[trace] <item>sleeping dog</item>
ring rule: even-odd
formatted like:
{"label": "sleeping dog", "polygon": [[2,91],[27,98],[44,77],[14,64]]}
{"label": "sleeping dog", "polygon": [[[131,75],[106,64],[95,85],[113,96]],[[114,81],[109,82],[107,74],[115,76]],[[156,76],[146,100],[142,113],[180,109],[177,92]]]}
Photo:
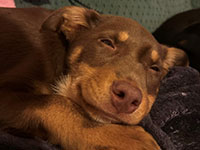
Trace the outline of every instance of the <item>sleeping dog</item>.
{"label": "sleeping dog", "polygon": [[61,8],[55,11],[39,8],[22,8],[14,9],[2,8],[0,11],[0,71],[0,129],[5,132],[22,134],[22,133],[47,140],[51,143],[60,145],[65,150],[144,150],[156,150],[160,149],[158,145],[151,135],[137,125],[149,112],[154,102],[159,89],[159,83],[171,67],[176,66],[184,66],[188,65],[187,57],[184,52],[179,49],[173,48],[169,48],[160,44],[153,38],[151,34],[135,21],[131,19],[117,16],[99,14],[96,11],[78,7],[73,6]]}

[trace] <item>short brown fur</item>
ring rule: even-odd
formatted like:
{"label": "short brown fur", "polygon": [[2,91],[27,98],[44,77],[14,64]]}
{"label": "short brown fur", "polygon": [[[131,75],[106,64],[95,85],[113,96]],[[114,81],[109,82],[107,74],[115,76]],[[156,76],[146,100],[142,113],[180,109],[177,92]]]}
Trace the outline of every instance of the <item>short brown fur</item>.
{"label": "short brown fur", "polygon": [[[150,110],[155,100],[160,81],[165,75],[170,67],[177,65],[187,65],[187,58],[184,53],[179,50],[162,46],[142,27],[136,22],[127,18],[99,14],[95,11],[77,7],[65,7],[54,12],[49,10],[37,8],[25,9],[0,9],[0,16],[1,25],[0,34],[0,129],[5,131],[10,128],[22,131],[32,135],[47,139],[52,143],[61,145],[62,149],[79,150],[109,149],[122,150],[160,150],[159,146],[150,134],[137,125]],[[125,90],[130,91],[132,97],[137,100],[142,101],[132,110],[127,112],[128,106],[115,105],[117,95],[112,90],[115,82],[125,86]],[[152,62],[151,55],[153,50],[158,51],[157,62]],[[120,33],[124,33],[125,30],[128,34],[119,38]],[[133,92],[131,88],[135,89]]]}

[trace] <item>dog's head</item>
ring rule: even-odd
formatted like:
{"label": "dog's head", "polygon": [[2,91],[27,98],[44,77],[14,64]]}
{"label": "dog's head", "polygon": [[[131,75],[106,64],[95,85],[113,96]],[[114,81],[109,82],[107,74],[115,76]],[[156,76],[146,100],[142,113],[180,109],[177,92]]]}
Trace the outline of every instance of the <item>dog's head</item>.
{"label": "dog's head", "polygon": [[149,112],[158,92],[160,80],[167,74],[169,68],[176,65],[183,66],[187,65],[188,62],[187,57],[183,51],[173,48],[169,48],[158,43],[149,32],[148,32],[134,20],[117,16],[105,15],[101,15],[94,11],[83,8],[75,7],[65,7],[53,13],[43,24],[42,29],[51,32],[55,32],[59,34],[64,34],[69,44],[67,52],[66,64],[69,64],[69,70],[67,76],[62,79],[58,84],[57,89],[59,93],[67,97],[83,107],[86,112],[95,120],[106,123],[115,123],[136,124]]}

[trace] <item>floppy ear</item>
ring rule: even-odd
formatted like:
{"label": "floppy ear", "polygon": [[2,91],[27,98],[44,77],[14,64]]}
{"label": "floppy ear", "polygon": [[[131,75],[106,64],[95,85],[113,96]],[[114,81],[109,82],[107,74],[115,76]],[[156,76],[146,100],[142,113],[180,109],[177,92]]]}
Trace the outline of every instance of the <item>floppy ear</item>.
{"label": "floppy ear", "polygon": [[185,52],[182,50],[177,48],[164,46],[166,49],[166,54],[163,67],[168,70],[170,68],[174,66],[187,66],[189,65],[189,61],[187,56]]}
{"label": "floppy ear", "polygon": [[44,22],[41,29],[42,31],[46,30],[56,32],[60,32],[64,33],[64,34],[69,41],[70,38],[70,40],[74,38],[78,32],[79,31],[82,29],[88,29],[93,27],[98,23],[100,16],[100,14],[93,10],[88,9],[74,6],[69,6],[71,7],[65,7],[57,10],[50,15]]}

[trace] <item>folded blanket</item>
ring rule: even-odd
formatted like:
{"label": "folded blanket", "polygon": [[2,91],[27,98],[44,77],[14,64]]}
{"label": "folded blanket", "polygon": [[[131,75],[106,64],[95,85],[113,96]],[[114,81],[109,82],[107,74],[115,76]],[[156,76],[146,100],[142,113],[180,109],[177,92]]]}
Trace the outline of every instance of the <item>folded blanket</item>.
{"label": "folded blanket", "polygon": [[184,68],[185,67],[175,67],[170,71],[162,82],[158,96],[156,101],[148,117],[145,118],[141,123],[147,131],[151,133],[162,148],[164,150],[200,150],[200,141],[199,143],[200,137],[200,77],[199,72],[192,68],[188,67]]}
{"label": "folded blanket", "polygon": [[[150,133],[151,133],[163,150],[200,150],[200,141],[199,143],[200,135],[200,77],[199,72],[192,68],[188,67],[174,67],[167,75],[164,79],[161,84],[160,90],[156,101],[150,113],[146,118],[142,120],[141,125]],[[46,142],[37,139],[36,140],[16,137],[5,133],[0,133],[0,149],[19,150],[35,150],[39,149],[42,150],[55,150],[60,148],[51,145]]]}
{"label": "folded blanket", "polygon": [[0,150],[61,150],[55,146],[50,144],[45,141],[38,139],[27,138],[19,137],[3,132],[0,132]]}

